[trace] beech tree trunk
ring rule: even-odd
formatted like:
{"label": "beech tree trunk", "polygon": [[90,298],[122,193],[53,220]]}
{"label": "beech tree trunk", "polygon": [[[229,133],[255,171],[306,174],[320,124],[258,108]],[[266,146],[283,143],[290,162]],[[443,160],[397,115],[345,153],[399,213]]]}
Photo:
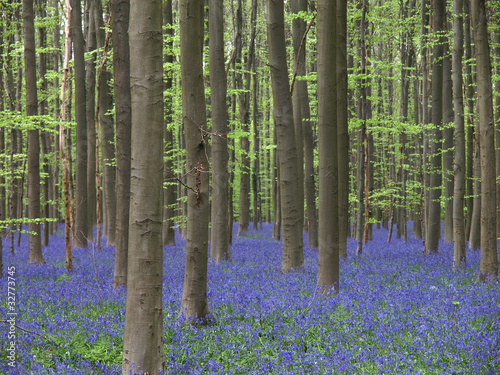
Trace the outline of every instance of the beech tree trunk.
{"label": "beech tree trunk", "polygon": [[284,25],[284,7],[283,0],[268,0],[267,34],[269,53],[269,62],[271,74],[271,81],[273,96],[273,111],[277,132],[277,145],[279,162],[282,233],[283,254],[282,261],[282,271],[286,272],[299,268],[303,265],[303,238],[302,228],[303,224],[299,206],[299,190],[304,188],[299,182],[297,167],[298,163],[297,158],[295,134],[293,120],[293,110],[288,77]]}
{"label": "beech tree trunk", "polygon": [[[40,223],[35,221],[40,219],[40,142],[40,137],[38,129],[32,129],[28,131],[28,193],[29,207],[28,211],[29,225],[29,256],[28,261],[31,263],[45,263],[42,253],[41,246],[41,232]],[[26,116],[37,116],[37,108],[38,104],[37,99],[36,64],[35,51],[35,36],[34,15],[33,0],[23,0],[23,20],[24,54],[25,80],[26,90]]]}
{"label": "beech tree trunk", "polygon": [[157,374],[165,370],[163,338],[162,282],[163,276],[162,219],[163,152],[163,62],[162,3],[157,1],[131,0],[130,5],[130,26],[129,30],[130,52],[130,69],[132,124],[132,150],[129,237],[129,246],[126,306],[123,351],[122,374],[137,373],[139,366],[141,373]]}
{"label": "beech tree trunk", "polygon": [[210,257],[218,262],[230,259],[229,234],[228,181],[229,177],[228,166],[228,144],[227,137],[228,129],[226,97],[227,91],[227,77],[225,71],[224,36],[224,16],[222,0],[210,0],[209,9],[209,61],[211,84],[212,114],[212,157],[212,197],[211,220],[211,236]]}
{"label": "beech tree trunk", "polygon": [[433,138],[430,142],[430,159],[431,163],[430,178],[429,209],[427,236],[426,244],[428,253],[437,253],[441,231],[441,197],[442,175],[442,159],[441,154],[442,142],[443,98],[442,94],[443,86],[443,42],[445,27],[446,1],[442,0],[434,0],[434,21],[433,30],[437,35],[438,39],[434,45],[433,50],[432,75],[432,122],[434,126],[432,134]]}
{"label": "beech tree trunk", "polygon": [[131,155],[131,108],[130,75],[129,36],[128,30],[129,26],[130,0],[111,0],[110,5],[112,20],[113,46],[114,91],[115,105],[116,133],[116,147],[118,151],[116,155],[116,216],[115,257],[113,281],[114,288],[127,284],[127,269],[129,222],[130,191]]}
{"label": "beech tree trunk", "polygon": [[336,17],[337,21],[336,28],[336,63],[337,85],[337,140],[338,162],[338,195],[339,201],[338,208],[339,230],[339,255],[345,259],[347,256],[347,238],[349,231],[350,224],[349,211],[349,143],[348,120],[348,109],[347,105],[348,91],[347,52],[347,2],[342,0],[336,0]]}
{"label": "beech tree trunk", "polygon": [[493,105],[492,78],[491,74],[490,51],[488,39],[487,14],[484,0],[471,0],[471,11],[476,55],[477,77],[477,89],[479,120],[480,138],[481,184],[481,223],[480,240],[481,254],[479,279],[484,282],[497,280],[498,276],[497,242],[496,227],[496,166],[494,137],[495,135]]}
{"label": "beech tree trunk", "polygon": [[182,320],[195,324],[201,322],[207,322],[209,318],[209,310],[207,298],[207,267],[209,208],[209,166],[207,157],[206,128],[206,111],[202,64],[203,60],[202,51],[204,31],[203,24],[203,1],[181,0],[180,8],[181,63],[183,118],[185,129],[187,170],[188,202],[185,260],[184,283],[180,315]]}
{"label": "beech tree trunk", "polygon": [[339,206],[338,193],[338,160],[336,139],[337,135],[337,106],[330,103],[336,103],[337,95],[337,76],[331,72],[336,72],[336,44],[337,40],[336,29],[336,2],[329,0],[318,0],[318,7],[318,142],[319,164],[319,234],[318,287],[325,293],[332,291],[339,292],[339,227],[338,210]]}
{"label": "beech tree trunk", "polygon": [[76,131],[76,180],[75,203],[75,216],[74,230],[74,246],[86,248],[89,223],[87,193],[88,195],[87,182],[87,148],[88,150],[87,140],[86,103],[85,66],[84,51],[84,42],[82,30],[81,4],[80,0],[71,0],[71,5],[72,9],[71,16],[71,36],[73,44],[74,56],[75,92],[75,109]]}

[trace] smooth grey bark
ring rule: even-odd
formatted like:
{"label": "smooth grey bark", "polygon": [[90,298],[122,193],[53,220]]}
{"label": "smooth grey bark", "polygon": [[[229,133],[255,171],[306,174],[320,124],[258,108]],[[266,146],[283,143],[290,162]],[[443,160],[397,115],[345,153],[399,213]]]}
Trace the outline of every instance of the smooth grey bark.
{"label": "smooth grey bark", "polygon": [[[281,226],[282,224],[281,219],[281,210],[280,187],[279,162],[279,157],[277,148],[273,148],[272,178],[272,186],[273,208],[273,239],[277,241],[281,240]],[[273,121],[273,144],[277,146],[277,131],[275,121]]]}
{"label": "smooth grey bark", "polygon": [[208,322],[210,317],[207,296],[208,226],[210,215],[209,208],[209,167],[207,155],[206,131],[206,111],[202,64],[203,60],[202,51],[204,31],[203,26],[203,1],[181,0],[179,13],[180,25],[182,93],[183,113],[183,120],[185,131],[187,170],[188,202],[184,281],[181,305],[180,318],[186,322],[195,324]]}
{"label": "smooth grey bark", "polygon": [[477,90],[480,138],[481,184],[481,224],[480,243],[481,251],[479,279],[484,282],[496,281],[498,277],[498,268],[496,222],[497,215],[496,194],[496,179],[495,136],[492,81],[487,19],[485,0],[471,0],[471,12],[474,35],[477,75]]}
{"label": "smooth grey bark", "polygon": [[[294,123],[296,132],[299,164],[298,168],[299,176],[299,181],[304,181],[305,192],[299,199],[303,203],[305,194],[306,206],[305,215],[308,237],[308,248],[318,248],[318,228],[316,202],[316,189],[314,163],[314,144],[312,123],[310,119],[311,115],[307,82],[299,79],[295,82],[295,86],[293,95]],[[292,33],[294,52],[294,59],[296,66],[297,77],[302,77],[306,75],[306,24],[303,18],[298,17],[293,20],[292,27]],[[308,8],[306,0],[296,0],[291,3],[292,12],[296,13],[301,12],[306,12]],[[301,208],[304,211],[303,205]]]}
{"label": "smooth grey bark", "polygon": [[[165,153],[163,203],[163,244],[169,246],[175,246],[175,231],[173,219],[175,215],[176,193],[176,184],[170,181],[173,174],[173,161],[174,157],[172,153],[174,149],[174,139],[173,132],[170,125],[173,121],[172,101],[167,98],[165,101],[165,118],[164,131]],[[163,21],[166,26],[165,31],[167,39],[167,51],[164,56],[164,61],[168,67],[165,73],[164,91],[167,92],[172,89],[173,81],[173,69],[171,66],[174,60],[173,49],[173,40],[174,30],[172,6],[172,0],[168,0],[163,3]]]}
{"label": "smooth grey bark", "polygon": [[337,139],[338,161],[338,192],[339,202],[338,206],[339,214],[339,255],[345,259],[347,256],[347,238],[350,224],[349,213],[349,143],[348,120],[348,89],[347,52],[347,1],[336,0],[336,16],[337,20],[336,29],[337,40],[336,49],[337,99]]}
{"label": "smooth grey bark", "polygon": [[[425,130],[429,121],[429,108],[428,73],[428,48],[423,48],[420,67],[422,78],[422,113],[421,117],[422,129],[422,151],[421,184],[422,182],[423,199],[421,211],[421,222],[423,251],[426,252],[426,241],[428,216],[429,178],[427,162],[428,164],[428,137]],[[426,41],[428,30],[427,26],[429,21],[429,14],[428,10],[429,0],[421,0],[421,44],[423,45]]]}
{"label": "smooth grey bark", "polygon": [[75,200],[74,204],[75,208],[75,215],[73,232],[74,238],[74,246],[87,248],[87,236],[89,229],[88,204],[87,197],[88,193],[87,184],[87,152],[88,148],[87,141],[86,100],[85,68],[84,49],[84,42],[82,30],[81,4],[80,0],[71,0],[71,38],[73,43],[74,57],[75,107],[76,135],[76,167]]}
{"label": "smooth grey bark", "polygon": [[[304,141],[303,126],[302,122],[304,117],[302,113],[302,100],[308,98],[301,97],[297,90],[292,93],[293,115],[294,129],[296,142],[297,158],[297,170],[299,185],[303,187],[298,190],[297,202],[301,221],[304,222]],[[305,66],[305,39],[303,40],[306,29],[305,21],[299,17],[295,17],[292,22],[292,41],[294,53],[293,55],[295,63],[293,65],[298,77],[306,75]],[[307,11],[307,1],[301,0],[294,0],[290,2],[292,14],[296,14],[301,11]],[[294,84],[304,86],[306,82],[300,80]]]}
{"label": "smooth grey bark", "polygon": [[434,126],[432,133],[433,138],[430,142],[430,182],[429,205],[427,236],[427,253],[437,253],[441,231],[441,218],[442,154],[441,156],[442,142],[443,100],[442,94],[443,86],[443,40],[445,28],[446,1],[442,0],[434,0],[434,21],[433,30],[438,39],[434,45],[433,50],[432,75],[432,123]]}
{"label": "smooth grey bark", "polygon": [[[236,17],[235,44],[235,66],[237,70],[235,76],[236,88],[241,91],[238,95],[239,119],[241,126],[241,130],[246,133],[249,133],[249,129],[250,81],[250,67],[255,37],[255,30],[253,37],[250,38],[250,47],[246,59],[247,63],[245,69],[242,55],[243,45],[242,39],[243,27],[243,5],[242,0],[237,0]],[[247,233],[250,220],[250,172],[249,139],[247,134],[240,138],[240,148],[242,152],[241,156],[239,194],[239,216],[238,235]],[[242,73],[243,68],[249,73]]]}
{"label": "smooth grey bark", "polygon": [[224,37],[224,16],[222,0],[210,0],[209,7],[209,63],[211,83],[212,117],[212,131],[214,135],[212,139],[212,197],[211,220],[211,234],[210,257],[218,262],[230,259],[229,233],[228,181],[229,177],[228,164],[228,145],[227,137],[228,129],[226,97],[227,93],[227,78],[225,70]]}
{"label": "smooth grey bark", "polygon": [[[40,150],[40,137],[38,129],[30,129],[28,132],[28,184],[27,182],[29,206],[28,204],[29,232],[29,252],[28,263],[45,263],[41,248],[41,232],[40,223],[35,221],[40,219],[40,162],[39,158]],[[24,48],[24,61],[26,93],[26,114],[28,117],[37,115],[38,113],[35,46],[35,36],[34,15],[33,0],[23,0],[22,5]]]}
{"label": "smooth grey bark", "polygon": [[118,287],[127,284],[127,270],[129,219],[130,195],[131,151],[131,108],[130,73],[129,34],[128,35],[130,0],[110,0],[110,6],[112,18],[113,50],[114,89],[115,107],[116,133],[116,215],[115,258],[113,280],[113,287]]}
{"label": "smooth grey bark", "polygon": [[[495,131],[496,153],[496,173],[497,177],[500,176],[500,28],[497,27],[494,35],[494,42],[495,46],[494,51],[496,63],[496,79],[495,86],[496,94],[495,105],[496,109],[495,116]],[[497,237],[500,237],[500,184],[496,184],[497,192]],[[497,2],[497,6],[493,22],[500,23],[500,18],[499,14],[500,8]]]}
{"label": "smooth grey bark", "polygon": [[475,149],[474,135],[475,111],[474,97],[475,99],[475,89],[473,84],[472,63],[472,37],[470,11],[470,0],[464,0],[464,39],[465,47],[464,58],[466,62],[465,67],[465,86],[466,102],[468,110],[468,114],[466,124],[466,194],[466,203],[467,211],[465,235],[467,241],[470,239],[471,225],[472,224],[474,199],[474,174],[473,170]]}
{"label": "smooth grey bark", "polygon": [[336,139],[337,135],[337,106],[330,103],[336,103],[337,95],[337,75],[331,73],[336,72],[336,44],[337,40],[336,29],[336,2],[329,0],[318,0],[318,7],[318,139],[319,169],[319,240],[318,273],[317,286],[325,293],[339,291],[339,227],[338,210],[339,206],[338,195],[338,160]]}
{"label": "smooth grey bark", "polygon": [[[443,166],[443,178],[445,206],[444,209],[444,225],[443,229],[444,235],[444,243],[448,243],[453,241],[453,206],[454,184],[454,128],[453,124],[454,120],[453,99],[452,68],[452,62],[447,40],[444,44],[443,59],[443,140],[443,154],[442,158]],[[448,23],[445,20],[445,25]]]}
{"label": "smooth grey bark", "polygon": [[299,268],[303,265],[303,238],[302,227],[303,223],[301,218],[298,199],[299,195],[298,190],[304,188],[299,183],[299,177],[297,171],[297,160],[296,143],[293,119],[293,110],[289,84],[287,66],[284,23],[284,7],[283,0],[276,1],[268,0],[267,34],[269,53],[269,60],[273,98],[273,114],[277,130],[277,145],[279,162],[281,211],[282,225],[282,244],[283,248],[282,271],[287,272]]}
{"label": "smooth grey bark", "polygon": [[116,223],[116,191],[115,176],[116,174],[114,164],[115,155],[114,140],[115,140],[113,119],[109,112],[111,108],[111,96],[109,83],[111,76],[106,64],[102,64],[102,60],[105,55],[104,49],[107,48],[106,43],[106,37],[104,27],[102,5],[101,0],[95,0],[94,16],[97,29],[97,46],[102,51],[99,55],[100,67],[98,79],[98,103],[100,128],[101,132],[100,136],[101,144],[100,146],[102,158],[103,184],[104,218],[104,234],[107,238],[107,244],[111,246],[115,245]]}
{"label": "smooth grey bark", "polygon": [[162,281],[163,276],[162,221],[163,144],[163,64],[162,3],[155,1],[131,0],[130,6],[129,42],[130,46],[130,78],[132,125],[132,149],[129,242],[126,307],[123,350],[122,374],[135,373],[140,365],[140,372],[155,374],[165,370],[163,339]]}
{"label": "smooth grey bark", "polygon": [[452,61],[453,79],[453,88],[454,110],[455,134],[454,169],[454,187],[453,210],[453,242],[454,246],[453,267],[458,268],[463,267],[466,260],[465,241],[464,198],[465,194],[465,133],[464,120],[462,58],[464,52],[463,43],[464,39],[463,22],[463,0],[454,0],[453,5],[453,21],[454,41]]}
{"label": "smooth grey bark", "polygon": [[93,239],[93,226],[97,223],[96,212],[96,179],[91,177],[95,176],[96,168],[96,134],[95,125],[96,77],[97,46],[96,33],[96,20],[94,14],[97,0],[87,0],[85,14],[87,15],[85,28],[86,34],[86,50],[87,54],[86,67],[86,76],[87,94],[86,109],[87,131],[87,174],[88,178],[87,182],[88,198],[87,204],[90,224],[88,230],[87,237],[91,242]]}

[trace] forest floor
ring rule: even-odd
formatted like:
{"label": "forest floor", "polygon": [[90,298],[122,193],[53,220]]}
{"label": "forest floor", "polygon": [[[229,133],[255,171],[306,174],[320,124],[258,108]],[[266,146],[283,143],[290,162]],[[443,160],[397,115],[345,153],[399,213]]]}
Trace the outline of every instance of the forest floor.
{"label": "forest floor", "polygon": [[[374,240],[365,245],[362,257],[354,257],[355,241],[349,238],[347,261],[341,261],[340,294],[324,298],[316,293],[317,251],[304,248],[304,269],[288,274],[281,273],[281,244],[272,239],[271,226],[265,224],[263,229],[234,239],[231,262],[220,264],[208,263],[208,301],[216,323],[201,328],[179,325],[177,320],[182,292],[185,242],[177,236],[177,247],[164,247],[164,279],[163,290],[165,361],[168,374],[500,374],[500,283],[485,285],[477,282],[479,252],[467,251],[467,268],[459,272],[452,269],[452,245],[440,243],[439,255],[423,256],[421,241],[412,239],[405,243],[398,238],[387,244],[387,230],[374,230]],[[61,231],[43,251],[46,265],[28,264],[28,239],[24,238],[13,256],[4,238],[4,275],[1,289],[0,374],[120,374],[125,307],[125,289],[112,290],[114,248],[105,246],[100,252],[92,248],[74,250],[74,271],[69,275],[65,269],[64,243]],[[8,305],[7,295],[14,287],[16,303]]]}

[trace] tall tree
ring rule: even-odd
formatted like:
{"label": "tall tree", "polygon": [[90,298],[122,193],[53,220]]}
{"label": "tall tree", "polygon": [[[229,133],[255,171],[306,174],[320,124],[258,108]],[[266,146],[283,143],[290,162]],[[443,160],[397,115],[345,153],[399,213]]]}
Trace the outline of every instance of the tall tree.
{"label": "tall tree", "polygon": [[[298,169],[299,175],[299,183],[304,180],[306,204],[306,221],[308,236],[308,244],[309,248],[318,248],[318,228],[316,208],[316,196],[314,162],[314,143],[309,100],[307,81],[300,79],[295,81],[293,91],[294,123],[296,131],[299,163]],[[292,31],[295,65],[295,73],[297,77],[304,77],[306,74],[306,37],[310,23],[307,28],[304,18],[299,15],[293,21],[293,33]],[[307,1],[303,0],[295,0],[291,2],[292,8],[292,13],[307,12],[308,6]],[[302,195],[299,199],[304,200]]]}
{"label": "tall tree", "polygon": [[239,118],[242,130],[245,134],[240,139],[240,148],[242,152],[241,156],[239,194],[239,217],[238,234],[245,234],[248,230],[250,219],[250,167],[249,144],[249,128],[250,80],[250,69],[254,43],[255,33],[251,39],[251,44],[246,57],[247,65],[243,67],[243,4],[242,0],[237,0],[236,16],[235,45],[235,66],[238,70],[235,75],[235,81],[236,87],[240,92],[238,96],[239,114]]}
{"label": "tall tree", "polygon": [[[36,121],[32,121],[31,128],[28,132],[28,195],[29,203],[28,207],[29,227],[29,263],[44,263],[41,247],[41,230],[39,221],[40,217],[40,138],[39,130],[36,127]],[[34,15],[33,0],[23,0],[23,24],[24,46],[24,58],[26,93],[26,114],[28,117],[37,115],[37,92],[36,69],[35,46],[35,36]]]}
{"label": "tall tree", "polygon": [[339,291],[339,227],[338,210],[339,206],[338,193],[338,174],[337,135],[337,106],[331,104],[337,101],[336,48],[337,39],[336,32],[336,2],[329,0],[318,0],[318,7],[318,137],[319,171],[319,248],[318,271],[318,287],[326,292],[332,290]]}
{"label": "tall tree", "polygon": [[203,0],[181,0],[179,13],[180,27],[183,121],[185,129],[187,169],[188,202],[184,281],[180,317],[188,322],[195,323],[199,321],[206,321],[209,317],[209,310],[207,298],[207,266],[209,206],[209,168],[207,155],[206,128],[206,109],[203,76],[203,47],[204,33]]}
{"label": "tall tree", "polygon": [[75,89],[75,109],[76,131],[76,181],[75,204],[76,216],[73,230],[74,230],[75,247],[87,247],[87,240],[89,221],[87,206],[87,196],[88,192],[87,187],[87,152],[88,148],[87,141],[86,102],[85,64],[84,53],[84,42],[82,29],[81,0],[71,0],[71,6],[72,10],[71,15],[71,38],[73,43],[74,57]]}
{"label": "tall tree", "polygon": [[165,370],[163,335],[162,284],[163,274],[162,222],[163,148],[163,60],[162,2],[133,0],[130,3],[130,24],[129,28],[132,126],[132,148],[129,244],[126,308],[123,351],[122,374],[135,373],[140,365],[140,372],[155,374]]}
{"label": "tall tree", "polygon": [[268,0],[267,34],[269,53],[269,63],[271,74],[271,81],[273,97],[273,113],[277,131],[277,144],[279,163],[282,234],[283,251],[282,264],[282,271],[286,272],[302,266],[303,262],[303,251],[302,222],[298,205],[298,190],[303,188],[299,183],[299,179],[297,171],[297,158],[295,134],[293,120],[293,110],[288,77],[284,24],[284,7],[283,0]]}
{"label": "tall tree", "polygon": [[347,2],[342,0],[336,0],[336,33],[337,37],[336,44],[337,103],[337,140],[338,162],[338,194],[339,202],[338,206],[339,230],[339,255],[345,259],[347,256],[347,238],[350,224],[349,213],[349,143],[348,120],[348,108],[347,104],[348,94],[347,50]]}
{"label": "tall tree", "polygon": [[453,263],[455,268],[461,268],[466,259],[465,244],[464,195],[465,197],[465,136],[464,119],[463,90],[462,59],[464,51],[463,44],[464,39],[463,24],[463,0],[454,0],[453,5],[453,12],[454,16],[453,21],[454,38],[453,57],[452,55],[454,112],[455,132],[454,173],[453,223],[454,262]]}
{"label": "tall tree", "polygon": [[432,74],[432,122],[434,126],[431,143],[430,152],[431,167],[428,223],[426,244],[428,253],[437,253],[441,230],[441,200],[442,178],[442,157],[441,153],[442,143],[443,95],[442,97],[443,81],[443,41],[445,28],[446,0],[434,0],[434,19],[433,30],[438,39],[434,44],[433,51]]}
{"label": "tall tree", "polygon": [[212,196],[211,219],[211,242],[210,257],[218,261],[230,259],[228,224],[229,217],[228,200],[228,182],[229,174],[228,170],[227,119],[227,106],[226,102],[227,86],[227,77],[225,72],[224,37],[224,16],[222,0],[210,0],[209,9],[209,60],[212,107],[212,129],[213,133],[212,140]]}
{"label": "tall tree", "polygon": [[128,231],[129,225],[130,190],[131,148],[131,109],[130,76],[129,33],[128,33],[130,0],[111,0],[110,4],[111,12],[113,40],[113,55],[114,87],[116,129],[116,231],[115,258],[113,284],[114,288],[127,284]]}
{"label": "tall tree", "polygon": [[496,167],[495,162],[494,123],[492,81],[486,7],[485,0],[471,0],[471,11],[476,55],[478,108],[479,116],[481,176],[481,233],[480,244],[481,248],[480,271],[480,280],[485,281],[497,280],[498,276],[497,242],[496,223]]}

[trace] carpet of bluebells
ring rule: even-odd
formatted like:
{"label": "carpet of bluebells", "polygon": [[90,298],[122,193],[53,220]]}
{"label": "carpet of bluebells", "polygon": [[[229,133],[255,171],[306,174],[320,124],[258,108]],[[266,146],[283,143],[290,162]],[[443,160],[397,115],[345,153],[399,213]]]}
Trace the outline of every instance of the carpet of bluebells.
{"label": "carpet of bluebells", "polygon": [[[281,244],[272,239],[270,224],[262,229],[234,239],[231,262],[219,264],[208,262],[208,299],[215,323],[200,328],[178,324],[177,319],[182,291],[184,252],[185,243],[178,237],[176,247],[164,247],[164,279],[163,288],[165,361],[168,374],[500,374],[500,284],[485,285],[477,282],[479,252],[467,251],[467,268],[460,272],[452,270],[452,245],[441,243],[439,255],[423,256],[421,241],[412,239],[406,243],[396,238],[388,245],[386,230],[374,230],[374,240],[367,244],[361,257],[354,257],[355,243],[351,238],[348,243],[348,259],[341,262],[340,294],[328,297],[318,295],[315,288],[317,269],[317,251],[304,248],[305,265],[302,270],[288,274],[281,273]],[[4,276],[1,289],[0,374],[120,374],[122,340],[125,309],[125,289],[112,289],[113,248],[104,246],[102,251],[74,249],[74,270],[70,275],[65,271],[64,244],[62,233],[43,249],[46,265],[28,264],[27,238],[22,240],[21,247],[12,256],[4,239]],[[16,293],[16,368],[9,367],[8,344],[7,268],[15,265]]]}

